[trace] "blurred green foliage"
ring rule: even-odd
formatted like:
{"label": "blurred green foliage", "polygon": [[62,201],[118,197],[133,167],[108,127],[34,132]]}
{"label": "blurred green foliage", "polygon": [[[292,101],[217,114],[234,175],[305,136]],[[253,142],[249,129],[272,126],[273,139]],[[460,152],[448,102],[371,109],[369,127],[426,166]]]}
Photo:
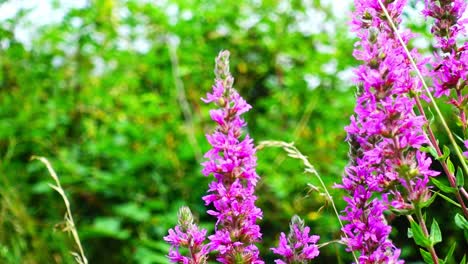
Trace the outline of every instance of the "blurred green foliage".
{"label": "blurred green foliage", "polygon": [[[45,156],[51,160],[71,201],[75,220],[90,263],[166,263],[167,246],[161,238],[177,223],[176,214],[180,205],[188,205],[204,226],[212,230],[215,219],[206,215],[202,199],[210,179],[200,175],[202,154],[209,149],[204,134],[215,127],[208,117],[209,107],[200,102],[213,83],[214,57],[223,48],[231,51],[231,70],[236,79],[235,86],[254,109],[246,115],[249,126],[248,131],[256,142],[269,139],[294,142],[324,177],[340,209],[344,208],[340,190],[330,188],[340,177],[346,162],[347,146],[343,129],[353,111],[354,89],[350,81],[351,69],[356,63],[352,57],[353,39],[348,32],[345,14],[335,17],[333,1],[310,1],[248,0],[226,1],[179,0],[175,1],[93,0],[80,7],[67,8],[61,1],[53,1],[54,8],[66,11],[60,21],[38,26],[27,22],[28,9],[0,22],[0,263],[73,263],[69,250],[75,250],[70,238],[53,228],[63,220],[64,208],[58,196],[47,184],[51,181],[41,163],[28,161],[32,155]],[[258,188],[258,204],[265,212],[261,224],[265,239],[260,249],[268,264],[273,262],[269,248],[276,244],[279,233],[286,230],[292,214],[301,215],[323,242],[340,238],[338,223],[329,205],[319,210],[325,204],[325,198],[309,190],[307,183],[316,184],[315,179],[304,173],[300,162],[289,158],[279,149],[263,149],[258,154],[258,172],[262,178]],[[350,262],[350,256],[340,244],[323,247],[319,261],[326,263]],[[19,27],[33,29],[26,41],[19,41]],[[404,255],[418,255],[413,244],[404,248]],[[405,227],[398,231],[405,241]]]}

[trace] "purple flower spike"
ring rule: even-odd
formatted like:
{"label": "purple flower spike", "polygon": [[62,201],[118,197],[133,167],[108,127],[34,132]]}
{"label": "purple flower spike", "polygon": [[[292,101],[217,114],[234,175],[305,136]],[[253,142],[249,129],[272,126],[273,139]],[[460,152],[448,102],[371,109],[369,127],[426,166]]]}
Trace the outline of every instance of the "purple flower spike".
{"label": "purple flower spike", "polygon": [[210,111],[210,116],[218,125],[215,131],[206,137],[213,148],[204,155],[208,160],[203,163],[203,172],[205,176],[214,175],[214,181],[210,183],[208,193],[203,199],[207,205],[212,205],[214,209],[208,210],[208,214],[215,216],[217,221],[214,235],[209,236],[209,245],[210,251],[217,251],[217,262],[226,263],[264,264],[259,257],[259,252],[254,243],[261,240],[260,228],[255,222],[262,218],[262,211],[254,205],[257,198],[254,194],[255,187],[259,177],[255,171],[256,163],[255,149],[251,138],[247,135],[242,139],[242,131],[246,124],[240,116],[252,107],[232,87],[233,79],[229,72],[229,55],[228,51],[222,51],[217,58],[215,71],[216,79],[212,92],[207,94],[206,98],[201,100],[207,103],[213,102],[220,108]]}
{"label": "purple flower spike", "polygon": [[[170,261],[174,263],[193,264],[206,264],[207,262],[208,246],[204,244],[206,237],[206,230],[202,229],[200,230],[196,224],[194,224],[193,216],[189,208],[184,206],[180,208],[178,216],[179,222],[175,228],[168,231],[169,235],[164,238],[171,246],[168,256]],[[188,248],[188,253],[186,257],[180,252],[179,248]]]}
{"label": "purple flower spike", "polygon": [[436,53],[432,62],[433,70],[429,73],[433,80],[434,91],[436,97],[445,96],[449,97],[449,103],[453,105],[459,112],[459,120],[465,131],[468,127],[468,123],[465,111],[466,103],[468,100],[468,96],[462,91],[468,83],[468,43],[465,42],[462,46],[457,46],[457,37],[461,36],[466,37],[466,32],[468,23],[468,19],[462,19],[463,14],[466,10],[467,6],[466,0],[449,0],[443,1],[425,0],[425,8],[422,13],[427,17],[434,18],[434,24],[430,30],[435,37],[436,41],[435,47],[440,49],[437,55]]}
{"label": "purple flower spike", "polygon": [[[341,218],[347,222],[342,230],[344,234],[343,240],[351,251],[358,252],[358,263],[404,263],[399,259],[400,251],[390,240],[391,227],[387,222],[384,212],[389,209],[402,214],[412,214],[416,204],[426,202],[430,197],[428,184],[429,178],[439,173],[430,170],[431,160],[418,150],[429,142],[422,130],[426,120],[412,111],[415,106],[414,94],[421,93],[421,82],[411,74],[412,67],[404,49],[392,29],[378,1],[372,0],[355,0],[356,9],[353,17],[352,28],[359,38],[353,55],[363,63],[355,71],[358,88],[355,114],[351,119],[351,124],[345,129],[348,133],[347,141],[350,145],[350,162],[345,172],[342,183],[338,187],[345,189],[349,195],[344,200],[348,203]],[[406,0],[383,1],[392,20],[398,27]],[[416,60],[418,68],[423,72],[426,61],[414,50],[410,52]],[[399,32],[405,44],[414,36],[410,31]]]}
{"label": "purple flower spike", "polygon": [[282,260],[277,259],[275,262],[277,264],[291,264],[295,263],[299,264],[304,264],[309,263],[309,261],[317,257],[319,254],[318,246],[316,244],[320,237],[316,235],[309,236],[310,228],[308,227],[304,227],[304,223],[302,219],[295,215],[291,221],[290,229],[290,233],[287,239],[284,233],[280,233],[279,244],[277,248],[271,248],[272,252],[281,256],[282,256]]}

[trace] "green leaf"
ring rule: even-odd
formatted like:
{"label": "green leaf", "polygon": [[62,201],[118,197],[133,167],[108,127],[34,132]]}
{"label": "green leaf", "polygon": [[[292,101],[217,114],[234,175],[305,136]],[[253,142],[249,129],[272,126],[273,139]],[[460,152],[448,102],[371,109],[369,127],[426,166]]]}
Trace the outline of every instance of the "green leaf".
{"label": "green leaf", "polygon": [[[433,123],[435,119],[435,117],[430,107],[427,107],[427,111],[428,113],[427,115],[429,118],[428,117],[429,125],[433,124]],[[437,143],[438,145],[438,140]],[[435,155],[434,157],[436,157]]]}
{"label": "green leaf", "polygon": [[455,216],[455,223],[459,228],[463,229],[468,230],[468,221],[463,217],[465,216],[463,216],[458,213]]}
{"label": "green leaf", "polygon": [[443,192],[446,193],[453,193],[457,192],[457,189],[455,188],[453,188],[444,184],[438,180],[434,178],[431,178],[431,182],[438,188]]}
{"label": "green leaf", "polygon": [[421,208],[429,207],[435,200],[435,198],[438,196],[436,195],[432,195],[431,198],[426,201],[422,202],[420,205]]}
{"label": "green leaf", "polygon": [[425,263],[430,264],[434,264],[434,262],[430,253],[423,249],[420,249],[420,252],[422,256]]}
{"label": "green leaf", "polygon": [[431,227],[430,236],[430,240],[432,244],[433,245],[434,245],[441,242],[442,240],[442,236],[440,228],[436,220],[434,218]]}
{"label": "green leaf", "polygon": [[462,188],[464,185],[464,177],[463,172],[459,167],[456,174],[456,183],[458,188]]}
{"label": "green leaf", "polygon": [[435,148],[431,146],[429,149],[429,150],[431,154],[432,155],[434,155],[432,156],[438,159],[438,155],[436,149]]}
{"label": "green leaf", "polygon": [[446,262],[450,259],[452,259],[453,254],[456,247],[456,242],[454,242],[450,248],[444,260]]}
{"label": "green leaf", "polygon": [[421,147],[420,150],[424,152],[429,153],[435,158],[439,160],[440,158],[441,160],[443,156],[441,156],[439,157],[435,148],[431,146],[426,146],[428,147]]}
{"label": "green leaf", "polygon": [[467,264],[466,259],[466,255],[464,255],[460,263],[461,264]]}
{"label": "green leaf", "polygon": [[437,158],[439,160],[443,160],[447,159],[450,155],[450,153],[451,153],[449,148],[448,147],[444,145],[443,148],[443,155]]}
{"label": "green leaf", "polygon": [[459,204],[455,201],[444,195],[439,192],[436,192],[435,194],[441,197],[448,202],[458,207],[459,208],[461,208],[460,204]]}
{"label": "green leaf", "polygon": [[422,247],[429,247],[431,243],[431,241],[426,237],[425,237],[423,232],[421,228],[416,222],[412,221],[411,222],[411,229],[413,238],[416,244]]}
{"label": "green leaf", "polygon": [[452,175],[455,174],[455,168],[453,164],[450,159],[451,158],[447,158],[446,163],[449,171]]}

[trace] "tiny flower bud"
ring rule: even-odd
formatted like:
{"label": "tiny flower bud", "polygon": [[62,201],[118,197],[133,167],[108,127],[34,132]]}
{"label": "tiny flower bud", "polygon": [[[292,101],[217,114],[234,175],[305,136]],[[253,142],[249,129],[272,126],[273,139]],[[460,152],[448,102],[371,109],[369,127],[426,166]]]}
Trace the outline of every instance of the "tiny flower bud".
{"label": "tiny flower bud", "polygon": [[375,43],[377,41],[377,37],[379,32],[377,28],[373,27],[369,29],[369,36],[368,38],[370,43]]}
{"label": "tiny flower bud", "polygon": [[375,58],[371,59],[369,62],[369,66],[373,69],[377,69],[379,66],[379,61]]}
{"label": "tiny flower bud", "polygon": [[381,60],[384,60],[386,58],[386,54],[383,52],[379,52],[378,58]]}
{"label": "tiny flower bud", "polygon": [[418,169],[417,168],[413,168],[409,170],[408,175],[410,179],[415,177],[419,175],[420,174]]}
{"label": "tiny flower bud", "polygon": [[363,19],[368,21],[372,20],[372,15],[366,10],[363,15],[362,18]]}
{"label": "tiny flower bud", "polygon": [[178,215],[178,223],[182,228],[183,231],[185,231],[190,228],[194,221],[193,216],[190,209],[186,206],[182,206],[179,210]]}
{"label": "tiny flower bud", "polygon": [[223,97],[220,97],[218,100],[217,104],[221,107],[225,107],[226,106],[226,102]]}

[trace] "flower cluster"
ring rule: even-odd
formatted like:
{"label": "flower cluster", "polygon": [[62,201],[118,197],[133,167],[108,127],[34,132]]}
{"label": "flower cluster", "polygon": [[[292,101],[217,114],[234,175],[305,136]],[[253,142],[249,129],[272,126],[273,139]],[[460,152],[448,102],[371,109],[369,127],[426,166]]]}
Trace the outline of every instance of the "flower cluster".
{"label": "flower cluster", "polygon": [[213,92],[207,94],[207,98],[202,100],[207,103],[213,102],[218,105],[220,109],[210,110],[210,117],[217,123],[218,127],[211,135],[206,136],[212,147],[205,155],[208,160],[202,164],[204,168],[202,172],[206,176],[213,175],[215,179],[210,183],[208,193],[203,199],[207,205],[212,205],[215,210],[208,210],[208,214],[215,216],[217,220],[215,234],[208,237],[210,250],[218,252],[217,260],[222,263],[250,263],[259,264],[264,262],[259,258],[259,252],[254,243],[261,239],[260,227],[255,222],[262,217],[262,211],[255,206],[256,197],[254,193],[255,187],[259,177],[255,171],[256,163],[255,149],[251,138],[247,135],[242,139],[242,129],[247,125],[240,116],[251,108],[232,87],[233,79],[229,72],[228,52],[224,51],[216,58],[216,83],[213,87]]}
{"label": "flower cluster", "polygon": [[[262,211],[254,205],[257,198],[254,193],[259,177],[255,171],[256,163],[255,149],[251,138],[247,135],[242,139],[242,129],[246,126],[246,122],[241,118],[242,114],[250,110],[251,106],[233,89],[233,79],[229,71],[229,52],[223,50],[216,59],[215,74],[216,78],[212,93],[208,93],[205,99],[201,99],[206,103],[214,103],[220,108],[210,111],[210,116],[217,124],[217,129],[206,137],[213,148],[204,155],[207,160],[203,164],[202,172],[205,176],[214,175],[214,181],[209,184],[208,194],[202,198],[206,205],[214,207],[206,212],[217,218],[214,234],[208,237],[210,241],[207,245],[203,244],[207,230],[199,230],[197,226],[193,224],[193,218],[188,208],[183,207],[179,215],[179,225],[169,231],[169,235],[163,238],[172,245],[168,257],[173,262],[188,264],[206,263],[208,254],[216,251],[218,263],[227,263],[264,264],[259,255],[259,251],[254,243],[261,240],[260,228],[255,222],[262,218]],[[182,247],[188,248],[190,255],[185,256],[178,250]]]}
{"label": "flower cluster", "polygon": [[440,48],[440,53],[435,55],[432,63],[433,69],[431,72],[431,76],[434,81],[435,95],[438,97],[444,95],[449,97],[452,90],[455,95],[448,101],[458,109],[460,122],[465,130],[468,128],[465,111],[464,109],[468,100],[468,97],[461,92],[468,84],[468,43],[465,42],[461,47],[457,47],[457,37],[461,35],[466,35],[466,29],[467,19],[461,19],[463,14],[466,10],[467,4],[465,0],[438,1],[432,0],[426,0],[423,14],[427,17],[434,18],[434,24],[431,30],[436,40],[436,48]]}
{"label": "flower cluster", "polygon": [[290,228],[290,232],[287,238],[284,233],[280,233],[279,244],[277,248],[270,248],[274,253],[282,256],[282,260],[277,259],[274,263],[281,264],[291,264],[295,263],[300,264],[305,264],[319,255],[319,251],[316,243],[320,237],[316,235],[309,236],[310,228],[304,226],[304,221],[295,215],[291,221]]}
{"label": "flower cluster", "polygon": [[[175,228],[168,231],[169,235],[163,238],[171,245],[168,257],[171,262],[187,264],[203,264],[207,263],[208,246],[204,244],[206,237],[206,230],[201,228],[201,231],[195,223],[194,225],[193,215],[188,207],[181,207],[178,214],[179,222]],[[188,253],[186,257],[181,253],[180,248],[188,248]]]}
{"label": "flower cluster", "polygon": [[[360,252],[359,263],[402,263],[399,259],[400,250],[395,247],[389,238],[391,227],[387,224],[384,213],[389,207],[403,213],[411,212],[414,208],[414,204],[426,201],[431,196],[427,185],[430,176],[435,176],[437,173],[428,169],[432,161],[417,149],[428,142],[422,129],[426,119],[414,113],[415,100],[411,97],[421,91],[421,83],[411,75],[411,64],[386,18],[379,1],[371,0],[356,0],[352,28],[359,38],[354,56],[364,63],[355,71],[358,88],[355,115],[351,119],[351,124],[346,128],[348,135],[347,139],[351,147],[349,164],[340,187],[346,190],[350,196],[345,198],[347,205],[342,219],[348,221],[343,230],[345,235],[344,240],[350,251]],[[393,22],[398,25],[401,20],[401,13],[407,1],[401,0],[383,2]],[[425,61],[413,50],[411,55],[417,59],[418,67],[422,69]],[[412,36],[411,32],[399,32],[406,44]]]}
{"label": "flower cluster", "polygon": [[466,9],[467,3],[465,0],[447,0],[443,1],[435,0],[425,0],[425,8],[422,13],[427,17],[431,17],[435,20],[431,31],[437,42],[437,46],[445,52],[452,52],[454,47],[456,47],[456,40],[458,35],[464,32],[467,21],[461,20],[462,16]]}

